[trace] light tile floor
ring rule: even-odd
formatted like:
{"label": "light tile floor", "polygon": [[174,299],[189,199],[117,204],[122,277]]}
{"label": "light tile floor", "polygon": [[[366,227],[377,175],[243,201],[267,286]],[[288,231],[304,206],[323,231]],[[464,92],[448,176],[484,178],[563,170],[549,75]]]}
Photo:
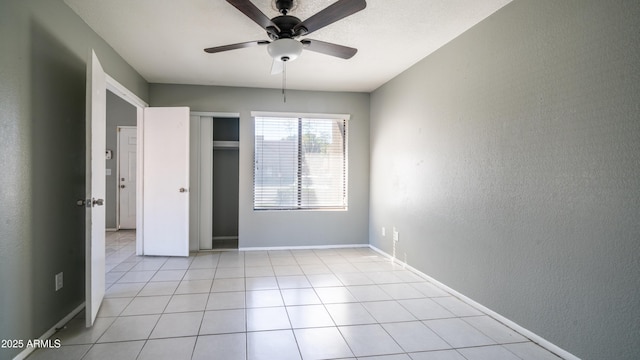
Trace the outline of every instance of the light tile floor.
{"label": "light tile floor", "polygon": [[200,252],[185,258],[135,256],[135,234],[132,230],[107,234],[107,291],[95,325],[89,329],[84,328],[84,315],[80,314],[52,337],[63,341],[61,349],[42,349],[33,353],[30,359],[138,359],[304,360],[327,359],[414,360],[460,360],[509,359],[540,360],[559,358],[507,327],[435,286],[418,275],[395,264],[369,248],[326,249],[322,250]]}

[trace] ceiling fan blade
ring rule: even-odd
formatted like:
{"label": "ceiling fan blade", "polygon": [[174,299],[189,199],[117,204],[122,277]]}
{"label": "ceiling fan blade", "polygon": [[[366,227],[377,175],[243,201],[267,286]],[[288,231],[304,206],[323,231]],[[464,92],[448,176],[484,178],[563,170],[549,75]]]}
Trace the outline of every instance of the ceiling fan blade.
{"label": "ceiling fan blade", "polygon": [[249,0],[227,0],[227,2],[231,4],[248,17],[259,25],[266,30],[271,27],[279,30],[277,26],[258,8]]}
{"label": "ceiling fan blade", "polygon": [[337,44],[320,41],[318,40],[305,39],[301,41],[305,49],[312,51],[321,53],[337,57],[344,59],[349,59],[357,53],[357,49]]}
{"label": "ceiling fan blade", "polygon": [[284,62],[274,59],[272,65],[271,71],[271,75],[274,75],[282,73],[284,70]]}
{"label": "ceiling fan blade", "polygon": [[309,34],[315,31],[364,9],[366,6],[366,0],[338,0],[338,1],[305,20],[294,27],[294,31],[303,35]]}
{"label": "ceiling fan blade", "polygon": [[215,53],[232,50],[250,47],[260,45],[266,45],[270,43],[269,41],[249,41],[251,42],[246,42],[226,45],[222,46],[212,47],[204,49],[205,52],[210,53]]}

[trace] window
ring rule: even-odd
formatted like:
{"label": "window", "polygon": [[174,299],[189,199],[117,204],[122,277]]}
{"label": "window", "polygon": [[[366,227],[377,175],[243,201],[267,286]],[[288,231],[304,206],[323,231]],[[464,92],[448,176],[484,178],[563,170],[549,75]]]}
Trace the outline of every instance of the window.
{"label": "window", "polygon": [[270,117],[256,116],[255,121],[254,195],[254,210],[278,210],[323,209],[347,210],[347,115],[340,118]]}

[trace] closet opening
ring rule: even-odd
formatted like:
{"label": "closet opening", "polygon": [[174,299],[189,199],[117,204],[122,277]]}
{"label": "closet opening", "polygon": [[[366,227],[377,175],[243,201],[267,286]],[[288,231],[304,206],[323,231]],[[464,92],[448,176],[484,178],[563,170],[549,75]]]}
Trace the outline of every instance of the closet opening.
{"label": "closet opening", "polygon": [[238,249],[238,224],[239,182],[239,118],[220,118],[214,117],[212,127],[213,134],[212,161],[212,250]]}

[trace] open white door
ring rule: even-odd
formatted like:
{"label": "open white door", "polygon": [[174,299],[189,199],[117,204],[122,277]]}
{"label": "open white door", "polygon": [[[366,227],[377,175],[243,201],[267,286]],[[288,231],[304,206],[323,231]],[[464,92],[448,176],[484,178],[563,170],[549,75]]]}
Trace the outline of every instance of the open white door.
{"label": "open white door", "polygon": [[170,108],[145,108],[143,126],[143,153],[142,157],[143,177],[143,255],[182,256],[189,256],[189,143],[189,129],[190,115],[188,107],[174,107]]}
{"label": "open white door", "polygon": [[106,166],[105,154],[106,146],[106,75],[94,51],[92,49],[87,62],[86,117],[86,195],[85,199],[86,215],[86,326],[89,327],[93,325],[105,293],[105,209],[104,202],[106,190],[105,170]]}

